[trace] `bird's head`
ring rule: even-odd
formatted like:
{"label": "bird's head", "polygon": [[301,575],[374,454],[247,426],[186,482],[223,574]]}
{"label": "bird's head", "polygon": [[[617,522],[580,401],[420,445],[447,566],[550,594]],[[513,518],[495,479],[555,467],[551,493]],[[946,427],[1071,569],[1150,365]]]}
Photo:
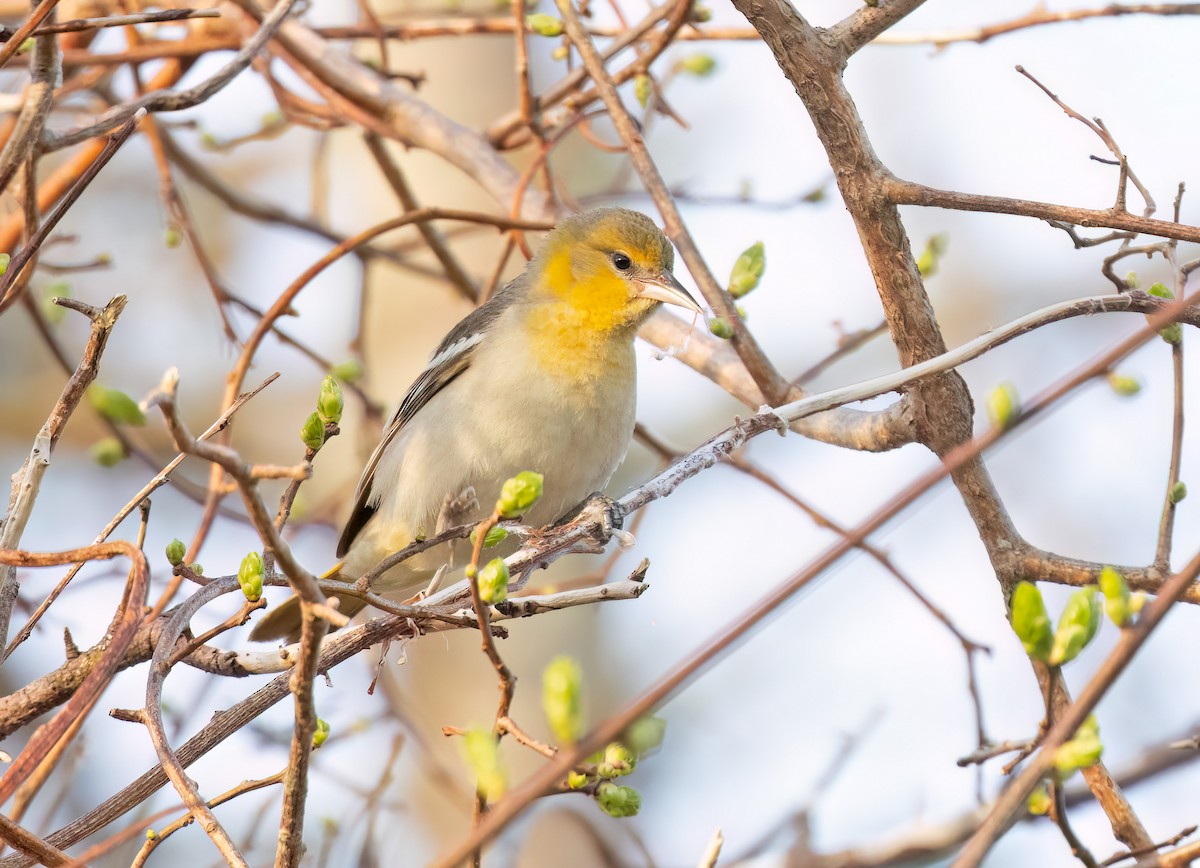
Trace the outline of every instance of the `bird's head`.
{"label": "bird's head", "polygon": [[621,208],[612,207],[592,209],[564,220],[548,235],[530,265],[528,289],[532,301],[564,303],[593,329],[620,332],[636,326],[663,301],[700,313],[701,308],[672,274],[673,249],[661,230],[644,214]]}

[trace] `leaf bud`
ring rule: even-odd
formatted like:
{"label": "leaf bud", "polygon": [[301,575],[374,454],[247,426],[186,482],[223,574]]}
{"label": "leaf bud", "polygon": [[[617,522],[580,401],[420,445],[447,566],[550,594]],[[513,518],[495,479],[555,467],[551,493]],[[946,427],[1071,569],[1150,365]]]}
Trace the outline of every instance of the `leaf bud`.
{"label": "leaf bud", "polygon": [[243,558],[237,576],[238,582],[248,602],[256,602],[262,597],[263,581],[263,563],[261,555],[256,551],[252,551]]}
{"label": "leaf bud", "polygon": [[717,61],[711,55],[700,53],[693,53],[682,58],[677,62],[675,67],[678,72],[689,74],[698,77],[707,77],[715,71]]}
{"label": "leaf bud", "polygon": [[635,96],[640,106],[645,109],[653,92],[653,85],[651,77],[644,73],[635,76],[634,87]]}
{"label": "leaf bud", "polygon": [[1072,774],[1077,770],[1095,765],[1100,760],[1103,750],[1103,746],[1100,740],[1098,724],[1094,715],[1089,715],[1087,719],[1082,723],[1071,739],[1058,748],[1054,757],[1055,766],[1060,776],[1064,778]]}
{"label": "leaf bud", "polygon": [[310,449],[314,451],[319,450],[325,441],[325,427],[318,414],[314,412],[305,421],[300,431],[303,443]]}
{"label": "leaf bud", "polygon": [[543,494],[543,475],[530,471],[523,471],[504,482],[495,509],[501,518],[515,518],[525,514]]}
{"label": "leaf bud", "polygon": [[560,655],[552,660],[543,671],[542,682],[542,708],[552,731],[559,742],[565,744],[574,744],[582,730],[581,694],[582,690],[582,671],[578,661],[568,655]]}
{"label": "leaf bud", "polygon": [[1112,622],[1118,627],[1124,627],[1131,621],[1133,613],[1130,606],[1130,592],[1124,576],[1111,566],[1104,566],[1098,578],[1099,587],[1105,599],[1105,610]]}
{"label": "leaf bud", "polygon": [[96,463],[103,467],[113,467],[120,463],[126,456],[125,447],[117,437],[106,437],[95,442],[92,446],[90,452],[91,456]]}
{"label": "leaf bud", "polygon": [[143,426],[146,421],[145,415],[135,400],[122,391],[105,387],[94,382],[87,390],[88,400],[96,411],[113,423]]}
{"label": "leaf bud", "polygon": [[330,374],[334,377],[346,383],[355,383],[359,381],[363,374],[363,368],[360,362],[356,359],[350,359],[334,365],[330,368]]}
{"label": "leaf bud", "polygon": [[725,317],[717,316],[711,319],[708,324],[710,333],[716,337],[723,340],[727,340],[731,338],[733,334],[733,329],[731,324]]}
{"label": "leaf bud", "polygon": [[1012,625],[1026,652],[1031,658],[1044,661],[1048,658],[1052,647],[1053,637],[1048,616],[1040,590],[1033,583],[1022,581],[1015,587],[1011,601],[1011,617]]}
{"label": "leaf bud", "polygon": [[322,718],[318,718],[316,724],[316,728],[313,735],[312,744],[313,749],[321,747],[329,737],[331,730],[329,723]]}
{"label": "leaf bud", "polygon": [[988,395],[986,401],[987,414],[993,426],[1000,428],[1007,428],[1016,418],[1020,412],[1020,401],[1016,390],[1012,383],[1006,381],[995,387]]}
{"label": "leaf bud", "polygon": [[1172,487],[1168,496],[1169,501],[1172,505],[1176,505],[1186,498],[1187,494],[1187,485],[1183,482],[1178,480]]}
{"label": "leaf bud", "polygon": [[765,269],[765,250],[763,242],[757,241],[741,253],[737,259],[732,269],[728,287],[729,294],[735,299],[743,297],[758,286]]}
{"label": "leaf bud", "polygon": [[344,397],[341,389],[335,378],[327,375],[322,382],[317,403],[317,412],[322,422],[326,424],[338,424],[341,419],[344,407]]}
{"label": "leaf bud", "polygon": [[551,37],[561,36],[564,31],[563,23],[560,19],[546,13],[534,13],[526,16],[526,23],[529,30],[534,33],[542,36]]}
{"label": "leaf bud", "polygon": [[[496,546],[508,536],[508,531],[504,528],[498,526],[494,526],[489,529],[485,535],[483,543],[483,548],[490,548]],[[470,540],[473,545],[477,540],[477,528],[470,532]]]}
{"label": "leaf bud", "polygon": [[606,780],[598,786],[596,793],[596,800],[601,810],[610,816],[620,818],[635,816],[640,811],[641,801],[640,793],[630,787],[617,785]]}
{"label": "leaf bud", "polygon": [[597,774],[603,778],[611,778],[630,774],[637,765],[637,755],[631,750],[618,742],[613,742],[606,746],[603,757],[597,767]]}
{"label": "leaf bud", "polygon": [[1136,395],[1140,392],[1142,387],[1140,382],[1136,377],[1120,374],[1114,371],[1108,374],[1107,381],[1111,389],[1118,395],[1124,397],[1131,397]]}
{"label": "leaf bud", "polygon": [[490,730],[479,728],[473,728],[464,735],[463,750],[467,763],[475,774],[477,792],[490,802],[495,801],[503,795],[507,787],[507,776],[499,752],[497,741]]}
{"label": "leaf bud", "polygon": [[501,602],[507,598],[507,589],[509,578],[508,566],[502,558],[494,558],[478,572],[477,581],[480,597],[485,603],[496,603]]}
{"label": "leaf bud", "polygon": [[1048,662],[1054,666],[1060,666],[1072,661],[1095,636],[1101,620],[1101,606],[1097,593],[1097,588],[1093,586],[1080,589],[1071,595],[1061,615],[1055,634],[1053,647]]}
{"label": "leaf bud", "polygon": [[165,551],[166,557],[169,563],[173,566],[178,566],[183,562],[186,555],[186,545],[180,540],[176,538],[166,545]]}

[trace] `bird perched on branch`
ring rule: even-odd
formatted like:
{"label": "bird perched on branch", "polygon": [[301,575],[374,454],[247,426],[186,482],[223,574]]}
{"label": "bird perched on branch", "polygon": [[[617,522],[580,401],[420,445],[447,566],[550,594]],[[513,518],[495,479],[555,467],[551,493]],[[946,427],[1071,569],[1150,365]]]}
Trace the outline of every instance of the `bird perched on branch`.
{"label": "bird perched on branch", "polygon": [[[425,370],[413,383],[362,473],[353,509],[336,549],[343,561],[327,577],[353,582],[390,554],[427,535],[432,536],[448,500],[471,487],[489,507],[505,480],[527,469],[544,475],[544,494],[524,520],[535,527],[558,519],[605,486],[627,449],[634,428],[636,371],[633,342],[638,326],[663,302],[698,312],[702,310],[672,274],[673,250],[660,229],[645,215],[621,208],[597,208],[566,219],[551,231],[522,274],[456,325],[438,346]],[[448,558],[445,547],[428,550],[388,570],[372,583],[372,591],[393,596],[418,592]],[[301,620],[297,597],[270,611],[250,635],[255,640],[297,639]],[[339,611],[351,616],[366,604],[361,598],[341,598]],[[475,521],[491,510],[476,507],[457,519]]]}

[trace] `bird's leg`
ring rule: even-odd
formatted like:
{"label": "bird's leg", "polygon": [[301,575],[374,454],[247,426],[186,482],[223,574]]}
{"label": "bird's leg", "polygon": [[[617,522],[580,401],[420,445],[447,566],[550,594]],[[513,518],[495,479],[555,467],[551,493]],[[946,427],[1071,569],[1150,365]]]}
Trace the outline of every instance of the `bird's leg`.
{"label": "bird's leg", "polygon": [[600,492],[594,492],[574,510],[553,524],[551,528],[571,526],[592,526],[589,534],[603,547],[613,536],[621,531],[625,515],[624,509],[618,501]]}

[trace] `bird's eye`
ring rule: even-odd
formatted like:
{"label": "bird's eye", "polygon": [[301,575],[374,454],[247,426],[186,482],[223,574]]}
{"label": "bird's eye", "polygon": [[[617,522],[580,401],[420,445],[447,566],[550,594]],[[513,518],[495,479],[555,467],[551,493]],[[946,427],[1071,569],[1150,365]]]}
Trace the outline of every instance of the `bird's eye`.
{"label": "bird's eye", "polygon": [[611,258],[614,266],[620,271],[628,271],[632,266],[632,262],[629,256],[622,253],[614,253]]}

